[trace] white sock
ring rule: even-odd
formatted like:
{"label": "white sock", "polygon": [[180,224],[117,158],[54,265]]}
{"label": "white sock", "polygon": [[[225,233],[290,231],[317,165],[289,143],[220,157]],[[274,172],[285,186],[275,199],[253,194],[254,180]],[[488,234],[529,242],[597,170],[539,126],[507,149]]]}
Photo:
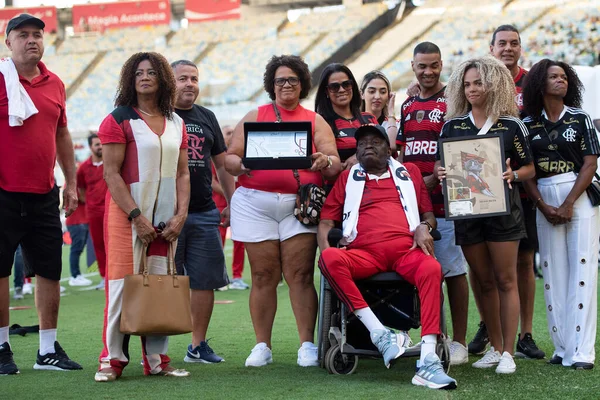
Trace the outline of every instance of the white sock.
{"label": "white sock", "polygon": [[54,345],[57,335],[57,329],[48,329],[39,331],[40,343],[40,347],[39,351],[42,356],[47,354],[56,352]]}
{"label": "white sock", "polygon": [[371,334],[375,330],[384,330],[386,329],[369,307],[365,307],[367,308],[358,309],[353,312],[357,317],[365,326]]}
{"label": "white sock", "polygon": [[423,365],[426,356],[430,353],[435,353],[437,342],[437,335],[432,334],[430,335],[426,335],[422,337],[420,357],[420,365]]}
{"label": "white sock", "polygon": [[9,327],[7,326],[5,327],[0,327],[0,345],[6,342],[10,343],[9,342]]}

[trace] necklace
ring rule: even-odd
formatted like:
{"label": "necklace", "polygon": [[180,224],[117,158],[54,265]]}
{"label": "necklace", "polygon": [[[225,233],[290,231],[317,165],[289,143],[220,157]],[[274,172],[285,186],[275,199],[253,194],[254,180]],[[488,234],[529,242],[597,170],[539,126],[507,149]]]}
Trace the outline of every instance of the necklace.
{"label": "necklace", "polygon": [[144,114],[151,117],[157,116],[156,115],[148,113],[149,112],[146,112],[139,107],[138,106],[138,110]]}

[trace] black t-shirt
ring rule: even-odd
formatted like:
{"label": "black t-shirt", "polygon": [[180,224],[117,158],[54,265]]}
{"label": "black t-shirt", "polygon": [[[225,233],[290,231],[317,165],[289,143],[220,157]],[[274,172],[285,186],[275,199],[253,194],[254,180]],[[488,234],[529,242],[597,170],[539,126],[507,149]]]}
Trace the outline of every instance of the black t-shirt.
{"label": "black t-shirt", "polygon": [[544,114],[539,118],[526,117],[524,121],[529,130],[528,141],[533,154],[537,177],[542,178],[551,174],[573,172],[578,173],[583,163],[584,155],[600,155],[600,144],[589,115],[582,110],[577,108],[566,107],[557,122],[548,121]]}
{"label": "black t-shirt", "polygon": [[226,151],[224,139],[218,122],[213,112],[201,106],[195,105],[189,110],[184,110],[176,109],[175,111],[185,122],[188,138],[188,163],[190,174],[191,191],[190,196],[189,213],[193,213],[209,211],[216,207],[212,197],[212,183],[211,156],[215,156]]}
{"label": "black t-shirt", "polygon": [[[488,132],[492,133],[501,134],[504,145],[505,158],[511,158],[511,164],[515,163],[520,167],[528,164],[532,162],[532,156],[526,139],[527,135],[527,129],[524,124],[520,119],[510,116],[501,116],[492,126]],[[477,136],[480,129],[475,126],[468,114],[463,116],[458,117],[448,120],[443,126],[440,138],[448,138],[470,136]],[[439,151],[440,145],[438,149],[437,159],[440,159]]]}

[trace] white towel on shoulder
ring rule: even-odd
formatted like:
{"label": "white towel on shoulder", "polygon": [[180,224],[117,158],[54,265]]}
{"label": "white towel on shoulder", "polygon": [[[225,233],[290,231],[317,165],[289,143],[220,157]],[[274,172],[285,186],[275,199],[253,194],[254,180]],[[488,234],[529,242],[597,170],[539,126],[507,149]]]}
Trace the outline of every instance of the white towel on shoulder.
{"label": "white towel on shoulder", "polygon": [[38,111],[26,90],[20,82],[18,73],[14,64],[11,58],[2,58],[0,61],[0,72],[4,77],[8,102],[9,125],[12,127],[23,125],[23,121],[33,115],[38,113]]}
{"label": "white towel on shoulder", "polygon": [[[359,163],[354,165],[350,171],[346,185],[346,195],[344,203],[342,230],[343,236],[340,242],[343,245],[347,245],[356,239],[358,233],[357,228],[360,207],[367,175],[362,167]],[[406,168],[398,161],[390,157],[388,161],[388,168],[399,194],[399,200],[404,208],[409,226],[410,232],[414,232],[420,223],[420,218],[415,189],[411,178]]]}

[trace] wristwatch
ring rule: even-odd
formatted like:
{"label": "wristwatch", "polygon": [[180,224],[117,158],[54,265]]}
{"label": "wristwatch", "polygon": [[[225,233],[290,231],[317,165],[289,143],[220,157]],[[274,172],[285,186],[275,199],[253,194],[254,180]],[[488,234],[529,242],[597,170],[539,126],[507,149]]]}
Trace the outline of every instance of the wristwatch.
{"label": "wristwatch", "polygon": [[429,232],[430,234],[433,229],[430,223],[426,221],[422,221],[420,224],[425,225],[429,228],[428,229]]}
{"label": "wristwatch", "polygon": [[129,222],[134,221],[132,220],[142,214],[139,208],[135,208],[129,213],[128,218]]}
{"label": "wristwatch", "polygon": [[518,172],[513,170],[514,177],[514,181],[517,181],[519,179],[518,174]]}

